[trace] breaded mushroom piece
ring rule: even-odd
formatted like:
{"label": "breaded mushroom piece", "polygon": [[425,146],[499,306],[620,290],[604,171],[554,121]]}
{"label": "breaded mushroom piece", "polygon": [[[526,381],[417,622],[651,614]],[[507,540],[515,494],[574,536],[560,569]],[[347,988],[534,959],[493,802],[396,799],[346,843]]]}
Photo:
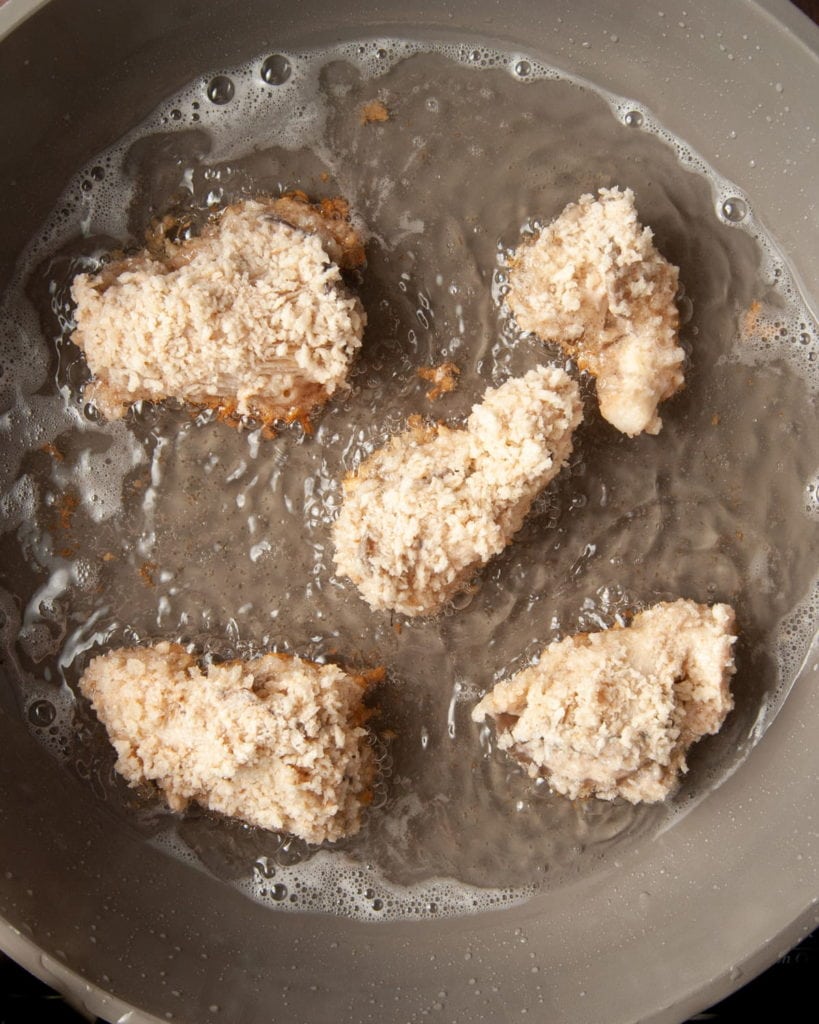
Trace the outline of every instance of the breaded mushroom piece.
{"label": "breaded mushroom piece", "polygon": [[657,434],[663,424],[657,412],[658,404],[682,388],[684,352],[678,345],[679,316],[675,301],[679,271],[654,248],[652,229],[639,225],[631,189],[599,189],[599,199],[588,193],[564,209],[560,216],[535,236],[520,245],[510,262],[507,303],[521,329],[560,345],[581,367],[596,377],[601,415],[626,435]]}
{"label": "breaded mushroom piece", "polygon": [[359,300],[346,291],[339,265],[354,266],[364,260],[361,239],[347,219],[342,201],[314,206],[296,196],[264,201],[243,201],[226,208],[194,238],[174,243],[160,230],[154,231],[144,252],[105,264],[97,274],[79,274],[72,283],[76,325],[71,339],[81,348],[94,378],[84,395],[108,419],[120,418],[132,403],[175,398],[196,407],[215,407],[227,419],[255,418],[267,424],[280,420],[303,419],[344,383],[353,355],[360,346],[366,318]]}
{"label": "breaded mushroom piece", "polygon": [[132,785],[155,781],[173,810],[183,810],[190,801],[260,828],[290,832],[312,843],[337,840],[360,830],[362,808],[371,800],[375,761],[364,723],[369,713],[362,703],[367,679],[347,674],[334,665],[320,665],[289,656],[270,654],[248,661],[235,660],[201,669],[196,659],[180,646],[163,642],[150,647],[113,650],[92,660],[80,679],[80,690],[90,701],[117,752],[116,770]]}
{"label": "breaded mushroom piece", "polygon": [[621,797],[632,803],[663,801],[676,786],[680,774],[687,772],[686,755],[689,747],[706,734],[717,733],[734,703],[728,687],[734,671],[732,648],[736,638],[734,609],[724,604],[709,606],[682,599],[660,604],[636,615],[628,627],[568,637],[545,648],[537,664],[496,685],[472,710],[473,721],[495,718],[499,748],[521,761],[531,777],[544,776],[553,790],[572,799],[592,796],[608,800]]}
{"label": "breaded mushroom piece", "polygon": [[460,589],[466,585],[476,569],[501,551],[520,527],[535,497],[563,467],[572,451],[572,434],[581,419],[582,407],[577,386],[561,368],[541,366],[486,392],[482,403],[474,406],[464,429],[418,423],[393,438],[343,481],[343,505],[334,526],[335,560],[338,573],[350,578],[373,609],[394,610],[410,616],[434,614]]}

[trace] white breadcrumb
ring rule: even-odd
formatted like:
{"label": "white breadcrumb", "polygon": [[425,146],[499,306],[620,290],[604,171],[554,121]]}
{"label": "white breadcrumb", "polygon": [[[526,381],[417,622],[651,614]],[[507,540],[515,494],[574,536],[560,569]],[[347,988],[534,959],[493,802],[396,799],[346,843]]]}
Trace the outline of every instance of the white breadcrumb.
{"label": "white breadcrumb", "polygon": [[534,498],[563,467],[572,449],[572,433],[583,415],[577,386],[562,369],[542,366],[485,393],[482,403],[474,406],[464,429],[417,423],[374,453],[343,482],[343,504],[334,528],[337,572],[350,578],[373,609],[392,609],[410,616],[434,614],[465,584],[477,568],[502,550],[520,527]]}
{"label": "white breadcrumb", "polygon": [[559,345],[596,379],[601,415],[619,430],[631,436],[644,432],[657,435],[663,423],[657,413],[658,404],[676,393],[683,385],[684,352],[678,345],[678,312],[675,302],[679,270],[655,250],[651,228],[639,225],[631,189],[599,189],[599,199],[588,193],[566,207],[559,217],[533,238],[522,243],[511,260],[507,302],[520,328]]}
{"label": "white breadcrumb", "polygon": [[317,665],[294,657],[270,654],[245,662],[238,660],[201,669],[195,658],[178,645],[159,643],[152,647],[114,650],[91,661],[80,680],[80,691],[90,700],[117,753],[116,769],[132,786],[152,780],[160,787],[172,809],[183,810],[190,801],[261,828],[290,832],[312,843],[336,840],[359,830],[362,806],[370,801],[375,761],[363,723],[369,714],[361,703],[367,679],[350,676],[334,665]]}
{"label": "white breadcrumb", "polygon": [[473,721],[482,722],[487,715],[496,719],[499,747],[524,762],[531,777],[545,776],[552,789],[573,799],[594,796],[609,800],[620,796],[633,803],[662,801],[676,786],[679,774],[687,772],[686,755],[689,746],[706,734],[716,733],[734,704],[728,686],[734,671],[735,616],[732,607],[720,603],[711,607],[683,599],[659,604],[637,615],[629,626],[566,638],[545,648],[538,663],[497,685],[472,711]]}
{"label": "white breadcrumb", "polygon": [[175,398],[194,405],[218,408],[227,418],[255,417],[265,422],[301,418],[328,399],[345,380],[353,355],[360,346],[366,317],[358,299],[345,292],[339,267],[327,253],[331,249],[339,259],[360,241],[347,223],[339,238],[338,220],[328,222],[308,204],[288,197],[276,200],[240,202],[226,209],[196,237],[177,244],[164,240],[159,252],[148,251],[105,265],[98,274],[79,274],[72,284],[76,325],[71,339],[82,349],[94,379],[84,394],[107,418],[119,418],[133,402]]}

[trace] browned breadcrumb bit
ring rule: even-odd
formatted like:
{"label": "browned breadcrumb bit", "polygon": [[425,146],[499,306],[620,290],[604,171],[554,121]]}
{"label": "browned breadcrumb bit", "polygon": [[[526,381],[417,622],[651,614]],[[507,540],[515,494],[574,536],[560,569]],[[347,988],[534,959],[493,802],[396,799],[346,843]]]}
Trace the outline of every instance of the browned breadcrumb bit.
{"label": "browned breadcrumb bit", "polygon": [[753,300],[750,305],[744,316],[743,323],[743,333],[747,335],[754,334],[757,328],[758,321],[762,308],[762,303],[758,300]]}
{"label": "browned breadcrumb bit", "polygon": [[48,443],[41,446],[40,450],[54,459],[59,462],[63,461],[64,456],[54,443]]}
{"label": "browned breadcrumb bit", "polygon": [[754,300],[742,318],[740,329],[741,338],[745,340],[755,337],[769,342],[775,340],[779,329],[775,315],[771,316],[772,310],[766,310],[764,304],[758,300]]}
{"label": "browned breadcrumb bit", "polygon": [[682,599],[669,603],[661,603],[636,615],[628,627],[570,636],[545,648],[537,663],[496,686],[472,711],[473,721],[495,718],[499,747],[524,763],[531,777],[544,776],[554,790],[572,799],[593,796],[609,800],[621,797],[633,803],[661,801],[676,787],[679,775],[686,772],[687,749],[704,735],[716,733],[734,704],[728,686],[734,672],[733,645],[736,639],[734,610],[726,604],[709,606]]}
{"label": "browned breadcrumb bit", "polygon": [[72,530],[74,514],[79,505],[79,498],[71,491],[60,494],[55,504],[55,508],[57,519],[57,525],[64,531]]}
{"label": "browned breadcrumb bit", "polygon": [[371,802],[376,760],[363,723],[369,711],[363,705],[367,673],[355,678],[334,665],[320,665],[294,657],[272,654],[200,667],[195,658],[179,646],[160,642],[153,647],[115,650],[92,660],[78,684],[106,729],[118,756],[115,769],[134,787],[151,780],[162,790],[172,810],[182,810],[192,801],[260,828],[290,832],[312,843],[337,840],[360,830],[362,808]]}
{"label": "browned breadcrumb bit", "polygon": [[105,562],[109,562],[115,560],[117,556],[113,553],[107,550],[102,556],[102,560]]}
{"label": "browned breadcrumb bit", "polygon": [[157,564],[151,561],[145,561],[140,567],[138,571],[141,579],[144,585],[150,587],[154,587],[155,585],[154,574],[157,568]]}
{"label": "browned breadcrumb bit", "polygon": [[445,362],[436,366],[418,368],[417,372],[422,379],[432,383],[433,387],[428,390],[426,396],[429,401],[436,400],[444,394],[454,391],[457,386],[457,381],[461,371],[459,367],[453,362]]}
{"label": "browned breadcrumb bit", "polygon": [[360,119],[362,124],[385,122],[390,119],[390,113],[386,105],[381,100],[375,99],[362,105],[360,115]]}

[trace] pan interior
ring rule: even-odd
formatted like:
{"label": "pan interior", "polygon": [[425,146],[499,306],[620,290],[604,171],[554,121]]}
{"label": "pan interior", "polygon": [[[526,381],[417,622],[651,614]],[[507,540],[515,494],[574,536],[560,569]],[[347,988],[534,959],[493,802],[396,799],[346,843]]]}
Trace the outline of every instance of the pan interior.
{"label": "pan interior", "polygon": [[[231,881],[274,907],[328,911],[372,919],[460,913],[505,904],[595,870],[638,840],[655,835],[733,772],[771,721],[802,662],[817,617],[812,556],[817,540],[817,331],[773,245],[753,218],[753,204],[653,121],[649,110],[597,91],[521,53],[384,39],[355,41],[329,51],[274,54],[199,78],[75,176],[23,260],[4,309],[2,505],[3,643],[19,682],[18,711],[63,764],[150,841]],[[503,308],[503,259],[525,228],[550,219],[583,193],[614,184],[630,187],[661,252],[680,267],[682,339],[690,356],[685,391],[661,408],[665,427],[659,437],[623,438],[598,418],[591,384],[585,380],[586,415],[569,468],[543,493],[514,543],[482,572],[476,590],[430,621],[372,614],[349,584],[333,575],[330,526],[338,507],[340,478],[416,413],[458,423],[487,388],[561,354],[533,338],[520,336]],[[85,366],[71,342],[70,279],[112,249],[138,246],[152,217],[171,208],[198,217],[240,197],[296,188],[317,196],[344,194],[371,233],[361,293],[370,321],[349,391],[324,409],[311,436],[294,426],[271,439],[171,407],[141,408],[121,423],[104,424],[82,402]],[[219,659],[277,649],[357,667],[385,664],[389,676],[375,695],[383,784],[363,833],[329,850],[317,849],[193,810],[180,819],[117,779],[104,731],[75,692],[80,671],[100,648],[162,638],[179,640]],[[734,604],[741,628],[733,713],[720,734],[692,750],[689,774],[675,797],[658,807],[567,801],[535,783],[493,747],[491,732],[470,723],[469,709],[494,682],[534,660],[545,643],[569,633],[612,625],[634,609],[679,596]],[[448,360],[461,368],[458,391],[431,402],[417,370]],[[364,112],[372,100],[382,102],[388,119],[371,121]]]}

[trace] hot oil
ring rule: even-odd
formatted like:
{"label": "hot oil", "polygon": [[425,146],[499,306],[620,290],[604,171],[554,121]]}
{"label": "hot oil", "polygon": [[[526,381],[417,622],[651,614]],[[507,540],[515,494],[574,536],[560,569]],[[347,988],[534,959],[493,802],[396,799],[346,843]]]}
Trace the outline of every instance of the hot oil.
{"label": "hot oil", "polygon": [[[195,83],[77,176],[27,256],[8,306],[6,354],[25,344],[27,360],[8,363],[3,472],[4,639],[20,680],[14,699],[36,733],[150,838],[276,906],[317,909],[372,918],[465,912],[503,904],[595,867],[636,838],[656,833],[735,769],[777,711],[815,629],[816,471],[816,332],[773,248],[754,222],[751,200],[717,178],[638,106],[596,92],[520,55],[387,41],[348,44],[330,53],[276,55]],[[373,613],[334,570],[330,527],[339,506],[339,480],[415,413],[459,423],[487,388],[561,354],[536,339],[519,336],[503,307],[505,259],[525,228],[550,220],[581,193],[616,184],[630,187],[661,252],[680,267],[682,340],[690,356],[684,391],[660,409],[665,424],[659,437],[624,438],[600,420],[589,381],[585,381],[586,415],[569,465],[538,501],[514,543],[481,573],[474,589],[430,621]],[[172,209],[198,216],[239,198],[293,188],[318,196],[344,194],[369,233],[368,265],[359,285],[370,324],[347,391],[321,411],[311,435],[295,425],[272,439],[169,406],[138,408],[123,422],[105,425],[81,402],[84,363],[70,343],[70,278],[110,249],[139,245],[151,217]],[[389,678],[373,694],[383,779],[362,834],[323,852],[193,810],[181,819],[166,812],[151,793],[128,790],[112,771],[114,754],[75,685],[90,656],[105,647],[161,638],[181,640],[214,657],[247,656],[273,647],[358,668],[384,664]],[[492,732],[469,721],[472,705],[495,682],[534,660],[544,645],[571,632],[606,627],[643,606],[680,596],[735,604],[741,629],[734,712],[719,735],[698,744],[680,792],[660,807],[566,801],[493,749]],[[461,369],[457,390],[431,402],[417,370],[450,360]],[[387,120],[367,120],[367,103],[382,103]]]}

